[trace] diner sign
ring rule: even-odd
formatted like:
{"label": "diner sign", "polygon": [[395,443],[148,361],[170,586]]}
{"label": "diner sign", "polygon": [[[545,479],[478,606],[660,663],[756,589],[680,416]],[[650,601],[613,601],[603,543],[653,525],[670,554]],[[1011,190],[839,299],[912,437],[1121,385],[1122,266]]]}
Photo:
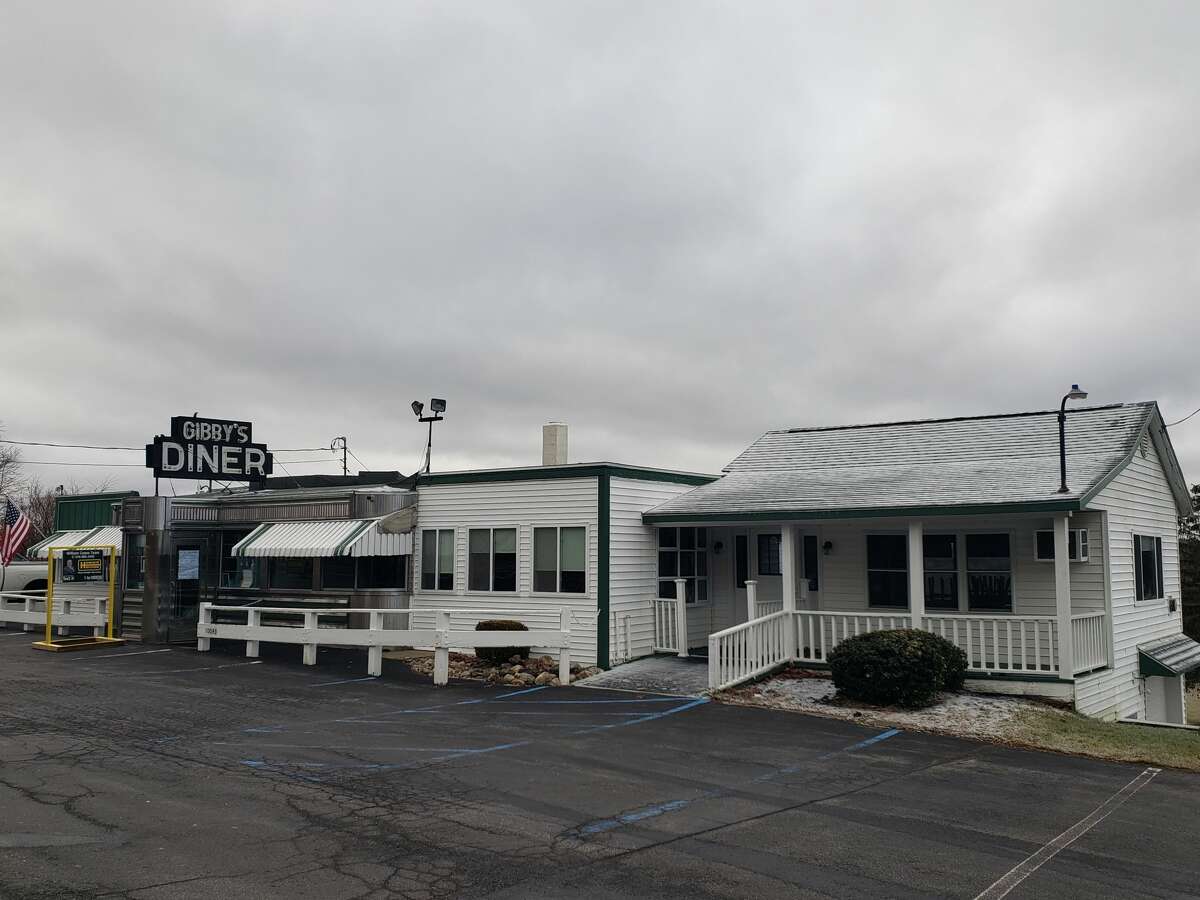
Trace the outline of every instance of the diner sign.
{"label": "diner sign", "polygon": [[171,418],[171,435],[158,435],[146,448],[146,465],[153,469],[156,478],[208,479],[228,481],[257,481],[273,472],[273,459],[265,444],[252,443],[252,423],[232,420],[178,416]]}

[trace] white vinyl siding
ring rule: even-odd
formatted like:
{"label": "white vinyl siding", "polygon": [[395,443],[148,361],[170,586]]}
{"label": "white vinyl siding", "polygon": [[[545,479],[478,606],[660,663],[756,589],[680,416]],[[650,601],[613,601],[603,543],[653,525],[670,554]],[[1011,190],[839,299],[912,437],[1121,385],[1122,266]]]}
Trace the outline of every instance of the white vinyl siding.
{"label": "white vinyl siding", "polygon": [[[453,592],[414,591],[411,601],[413,608],[486,610],[485,617],[509,616],[525,622],[531,627],[558,626],[558,611],[565,607],[573,613],[571,620],[573,658],[583,665],[596,663],[597,508],[598,480],[594,477],[578,478],[484,482],[465,484],[429,484],[419,486],[418,523],[415,533],[418,545],[426,529],[453,529],[457,550]],[[539,594],[532,591],[532,529],[547,526],[585,528],[586,594]],[[468,545],[470,528],[517,529],[517,591],[515,595],[468,590]],[[413,621],[431,625],[433,616],[416,616]],[[415,546],[414,557],[421,559],[421,546]],[[550,652],[548,648],[534,648],[535,652]]]}
{"label": "white vinyl siding", "polygon": [[[1107,537],[1112,586],[1113,664],[1109,670],[1081,680],[1077,687],[1077,709],[1085,714],[1106,717],[1145,716],[1142,679],[1138,675],[1137,645],[1182,632],[1181,609],[1170,612],[1170,599],[1180,597],[1177,512],[1174,500],[1153,443],[1143,441],[1144,456],[1138,451],[1122,472],[1094,498],[1089,507],[1107,510]],[[1162,538],[1163,599],[1136,601],[1133,536],[1139,534]],[[1093,545],[1097,530],[1092,528]]]}
{"label": "white vinyl siding", "polygon": [[[611,655],[614,661],[624,659],[627,633],[630,659],[652,653],[653,633],[653,610],[651,601],[657,592],[656,527],[642,523],[642,512],[693,488],[688,485],[615,477],[610,479],[610,641]],[[702,612],[695,607],[688,607],[689,643],[696,647],[707,639],[709,621],[707,611]],[[731,556],[732,550],[727,541],[725,552]],[[715,539],[710,529],[709,547]],[[713,591],[721,591],[720,586],[714,584]]]}

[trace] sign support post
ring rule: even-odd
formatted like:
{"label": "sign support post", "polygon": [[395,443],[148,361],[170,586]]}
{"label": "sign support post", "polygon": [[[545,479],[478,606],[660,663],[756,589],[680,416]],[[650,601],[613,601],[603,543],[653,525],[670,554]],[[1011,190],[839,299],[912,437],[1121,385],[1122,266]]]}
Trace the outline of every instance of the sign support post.
{"label": "sign support post", "polygon": [[[46,599],[46,619],[44,640],[35,642],[31,646],[36,649],[58,652],[124,644],[124,640],[113,636],[115,617],[115,588],[117,548],[114,544],[91,547],[50,547],[48,553],[48,579]],[[53,639],[54,588],[56,581],[56,553],[62,553],[61,577],[66,582],[95,582],[103,580],[104,562],[107,561],[106,636],[66,637]]]}

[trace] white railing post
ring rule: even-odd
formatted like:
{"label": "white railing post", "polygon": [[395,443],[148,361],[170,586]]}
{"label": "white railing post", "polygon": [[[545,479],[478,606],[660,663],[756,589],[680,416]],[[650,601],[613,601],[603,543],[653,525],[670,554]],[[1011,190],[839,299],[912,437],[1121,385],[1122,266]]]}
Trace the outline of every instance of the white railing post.
{"label": "white railing post", "polygon": [[1072,679],[1074,675],[1073,634],[1071,611],[1071,592],[1068,529],[1070,519],[1064,512],[1054,516],[1054,559],[1058,663],[1057,669],[1059,678]]}
{"label": "white railing post", "polygon": [[449,661],[449,649],[448,645],[450,625],[450,615],[448,611],[440,610],[436,612],[435,640],[433,682],[435,686],[443,686],[448,683]]}
{"label": "white railing post", "polygon": [[[33,598],[29,598],[24,601],[24,611],[31,614],[35,612],[35,608],[36,600]],[[27,623],[23,627],[23,631],[27,632],[31,632],[35,630],[36,625]]]}
{"label": "white railing post", "polygon": [[383,612],[370,612],[369,617],[369,630],[376,634],[372,634],[372,641],[368,647],[368,674],[375,677],[380,677],[382,673],[382,640],[377,633],[382,629],[383,619]]}
{"label": "white railing post", "polygon": [[200,603],[198,621],[198,631],[202,633],[197,637],[197,652],[206,652],[210,650],[210,638],[203,634],[205,627],[211,625],[212,621],[212,611],[210,602]]}
{"label": "white railing post", "polygon": [[781,548],[780,561],[782,610],[794,611],[796,606],[796,580],[797,572],[795,546],[795,528],[791,525],[783,525],[781,529]]}
{"label": "white railing post", "polygon": [[316,642],[318,624],[316,612],[304,612],[304,630],[309,633],[305,636],[312,637],[312,642],[303,644],[303,665],[315,665],[317,658],[317,650],[318,646]]}
{"label": "white railing post", "polygon": [[261,612],[255,609],[247,609],[247,629],[248,639],[246,640],[245,655],[249,658],[257,658],[260,652],[259,641],[253,638],[255,631],[261,624]]}
{"label": "white railing post", "polygon": [[757,583],[755,580],[747,580],[745,584],[747,611],[747,622],[757,617],[757,599],[756,595]]}
{"label": "white railing post", "polygon": [[571,637],[569,623],[569,611],[565,608],[560,610],[560,630],[562,634],[560,646],[559,675],[560,686],[568,686],[570,682],[570,643]]}
{"label": "white railing post", "polygon": [[677,657],[684,658],[688,657],[688,638],[686,604],[686,580],[682,578],[676,578],[674,581],[676,589],[676,619],[677,641]]}
{"label": "white railing post", "polygon": [[714,691],[718,689],[721,681],[720,674],[721,661],[719,656],[720,652],[720,643],[718,638],[710,635],[708,639],[708,686],[710,690]]}
{"label": "white railing post", "polygon": [[911,625],[912,629],[922,629],[925,610],[925,581],[923,567],[923,522],[919,520],[911,520],[908,526],[909,599],[910,605]]}

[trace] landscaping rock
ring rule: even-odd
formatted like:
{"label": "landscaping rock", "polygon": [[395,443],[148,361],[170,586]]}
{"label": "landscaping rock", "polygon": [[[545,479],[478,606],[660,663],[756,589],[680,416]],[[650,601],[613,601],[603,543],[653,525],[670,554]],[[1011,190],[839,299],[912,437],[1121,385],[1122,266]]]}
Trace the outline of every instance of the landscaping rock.
{"label": "landscaping rock", "polygon": [[546,685],[557,680],[550,672],[543,672],[536,677],[534,681],[534,685]]}

